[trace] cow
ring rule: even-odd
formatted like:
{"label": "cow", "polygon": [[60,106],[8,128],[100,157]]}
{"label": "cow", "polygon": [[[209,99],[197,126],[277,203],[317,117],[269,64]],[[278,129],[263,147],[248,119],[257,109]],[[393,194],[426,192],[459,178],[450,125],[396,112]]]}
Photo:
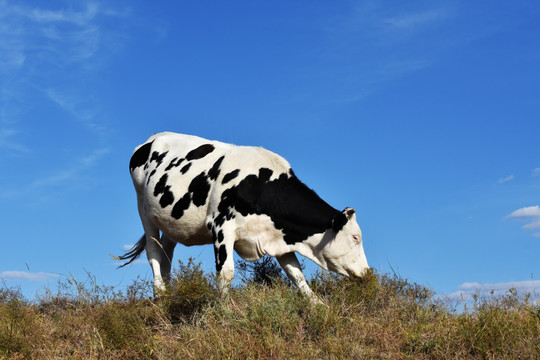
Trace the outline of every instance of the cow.
{"label": "cow", "polygon": [[171,132],[162,132],[154,135],[135,149],[130,161],[129,168],[137,196],[138,210],[145,233],[134,247],[118,259],[127,260],[122,266],[131,263],[145,250],[154,275],[154,295],[162,291],[169,280],[174,247],[178,242],[187,246],[212,244],[214,249],[219,292],[226,295],[234,276],[233,250],[246,261],[255,261],[266,255],[274,256],[298,290],[313,300],[318,301],[306,281],[295,253],[305,256],[323,268],[348,276],[361,277],[369,268],[363,247],[361,230],[356,220],[355,210],[349,207],[340,212],[328,204],[297,178],[288,162],[280,156],[261,147],[239,146]]}

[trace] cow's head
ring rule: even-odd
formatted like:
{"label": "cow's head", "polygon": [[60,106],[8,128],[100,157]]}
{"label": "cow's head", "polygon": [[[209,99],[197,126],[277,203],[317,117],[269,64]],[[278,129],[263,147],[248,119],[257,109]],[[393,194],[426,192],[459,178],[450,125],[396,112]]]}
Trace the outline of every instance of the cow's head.
{"label": "cow's head", "polygon": [[332,223],[332,228],[327,231],[327,235],[330,239],[323,248],[321,254],[329,270],[348,276],[359,277],[363,275],[369,268],[363,247],[361,230],[356,220],[355,210],[351,208],[347,208],[342,212],[333,218]]}

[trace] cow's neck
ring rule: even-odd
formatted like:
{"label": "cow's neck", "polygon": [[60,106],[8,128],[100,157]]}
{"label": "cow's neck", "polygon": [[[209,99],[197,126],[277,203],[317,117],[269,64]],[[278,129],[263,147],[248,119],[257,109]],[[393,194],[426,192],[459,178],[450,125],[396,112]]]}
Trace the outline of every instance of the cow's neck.
{"label": "cow's neck", "polygon": [[294,250],[303,256],[308,258],[316,263],[324,269],[328,270],[327,263],[323,255],[326,247],[333,238],[334,235],[332,231],[325,231],[327,232],[312,235],[306,240],[302,242],[295,244],[295,249]]}

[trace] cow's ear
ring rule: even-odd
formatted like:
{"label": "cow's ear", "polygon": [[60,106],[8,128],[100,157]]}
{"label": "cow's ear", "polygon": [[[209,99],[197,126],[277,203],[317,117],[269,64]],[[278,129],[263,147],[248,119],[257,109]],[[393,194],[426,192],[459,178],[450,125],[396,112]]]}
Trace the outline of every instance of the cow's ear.
{"label": "cow's ear", "polygon": [[347,215],[343,212],[340,212],[340,213],[334,216],[332,220],[332,228],[336,233],[340,231],[345,225],[347,223],[348,219]]}
{"label": "cow's ear", "polygon": [[347,217],[349,219],[355,214],[356,210],[352,208],[347,207],[343,212]]}

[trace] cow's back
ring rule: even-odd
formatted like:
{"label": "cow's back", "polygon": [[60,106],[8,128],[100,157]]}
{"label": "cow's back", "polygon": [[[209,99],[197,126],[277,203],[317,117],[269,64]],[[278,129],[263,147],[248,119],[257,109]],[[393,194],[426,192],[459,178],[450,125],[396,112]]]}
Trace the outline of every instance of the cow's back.
{"label": "cow's back", "polygon": [[173,240],[189,245],[211,243],[212,239],[206,225],[208,217],[215,216],[223,191],[233,186],[248,175],[258,174],[260,168],[269,168],[274,170],[273,178],[289,171],[290,165],[281,157],[263,148],[255,147],[237,146],[216,141],[212,141],[194,136],[171,133],[159,133],[149,138],[147,142],[137,148],[132,157],[130,168],[139,203],[139,209],[141,216],[154,223]]}

